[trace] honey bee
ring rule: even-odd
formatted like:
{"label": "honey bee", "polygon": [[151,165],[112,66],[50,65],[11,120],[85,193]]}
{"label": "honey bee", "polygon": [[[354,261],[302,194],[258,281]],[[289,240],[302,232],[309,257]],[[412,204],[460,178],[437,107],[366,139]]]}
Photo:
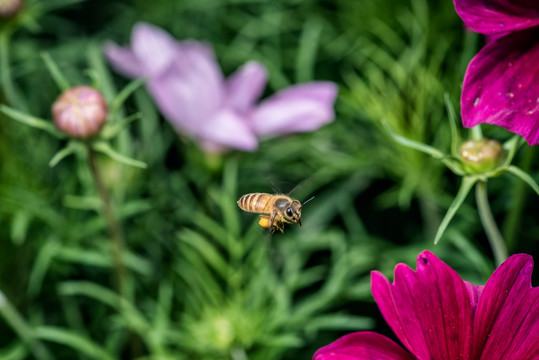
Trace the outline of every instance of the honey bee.
{"label": "honey bee", "polygon": [[263,213],[260,216],[259,225],[264,228],[269,228],[271,232],[278,230],[284,233],[284,223],[292,224],[297,223],[301,226],[301,207],[314,198],[313,196],[302,204],[297,200],[283,194],[251,193],[242,196],[237,202],[238,206],[245,211],[255,213]]}

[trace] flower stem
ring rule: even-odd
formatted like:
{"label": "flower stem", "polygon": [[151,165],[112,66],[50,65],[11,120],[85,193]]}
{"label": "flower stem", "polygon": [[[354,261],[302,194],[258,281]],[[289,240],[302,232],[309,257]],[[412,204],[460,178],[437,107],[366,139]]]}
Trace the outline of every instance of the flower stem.
{"label": "flower stem", "polygon": [[111,200],[103,181],[100,169],[97,162],[97,153],[88,145],[88,156],[90,168],[97,189],[103,205],[103,215],[106,221],[110,238],[112,243],[113,254],[115,274],[115,283],[117,290],[120,295],[125,295],[125,287],[126,271],[123,260],[123,236],[120,225],[114,212]]}
{"label": "flower stem", "polygon": [[508,252],[506,246],[492,214],[488,200],[486,181],[481,180],[476,183],[476,198],[479,214],[488,239],[498,266],[508,258]]}

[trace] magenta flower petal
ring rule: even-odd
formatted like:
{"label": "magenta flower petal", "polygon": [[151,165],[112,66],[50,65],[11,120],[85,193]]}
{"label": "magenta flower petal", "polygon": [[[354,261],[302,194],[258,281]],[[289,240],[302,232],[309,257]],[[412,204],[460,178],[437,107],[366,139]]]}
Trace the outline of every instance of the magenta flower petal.
{"label": "magenta flower petal", "polygon": [[465,127],[472,127],[480,123],[494,124],[505,128],[526,138],[530,145],[539,144],[539,41],[539,28],[529,30],[513,33],[498,39],[486,45],[474,58],[469,65],[464,80],[461,102],[461,108],[463,123]]}
{"label": "magenta flower petal", "polygon": [[404,264],[397,265],[395,269],[395,280],[392,285],[381,273],[374,271],[372,275],[372,292],[382,314],[401,342],[419,359],[461,359],[466,358],[470,344],[472,332],[472,302],[466,285],[456,272],[428,251],[424,251],[417,257],[417,270],[414,271]]}
{"label": "magenta flower petal", "polygon": [[267,81],[267,72],[265,67],[261,64],[251,60],[240,68],[227,79],[226,86],[226,90],[227,94],[226,103],[240,113],[245,113],[252,108],[263,92]]}
{"label": "magenta flower petal", "polygon": [[247,151],[252,151],[256,149],[258,144],[257,138],[247,126],[242,117],[231,111],[222,110],[210,119],[201,127],[197,133],[197,137],[201,139],[205,145],[205,149],[211,151],[220,147],[231,148]]}
{"label": "magenta flower petal", "polygon": [[281,91],[261,103],[252,113],[251,119],[254,130],[259,135],[264,135],[269,136],[297,132],[301,132],[312,131],[332,121],[334,117],[333,104],[337,95],[338,88],[334,83],[328,82],[313,82],[304,84],[293,86]]}
{"label": "magenta flower petal", "polygon": [[484,34],[508,33],[508,32],[526,29],[539,25],[539,2],[536,0],[454,0],[454,3],[456,11],[466,24],[475,31]]}
{"label": "magenta flower petal", "polygon": [[333,343],[318,350],[313,356],[313,360],[415,360],[413,356],[391,340],[382,335],[372,332],[357,332],[342,337]]}
{"label": "magenta flower petal", "polygon": [[104,48],[104,52],[107,59],[109,61],[116,71],[122,74],[127,77],[132,78],[143,77],[145,74],[145,70],[141,66],[138,60],[134,54],[131,49],[126,48],[122,47],[110,42],[105,44]]}
{"label": "magenta flower petal", "polygon": [[519,254],[512,256],[497,269],[486,283],[477,308],[474,323],[475,332],[474,337],[474,351],[470,359],[509,360],[528,360],[539,359],[539,288],[531,288],[531,277],[533,269],[533,261],[530,255]]}
{"label": "magenta flower petal", "polygon": [[133,53],[138,60],[148,76],[158,75],[167,69],[177,56],[176,49],[177,42],[165,31],[152,25],[145,23],[139,23],[135,25],[132,34],[131,41]]}

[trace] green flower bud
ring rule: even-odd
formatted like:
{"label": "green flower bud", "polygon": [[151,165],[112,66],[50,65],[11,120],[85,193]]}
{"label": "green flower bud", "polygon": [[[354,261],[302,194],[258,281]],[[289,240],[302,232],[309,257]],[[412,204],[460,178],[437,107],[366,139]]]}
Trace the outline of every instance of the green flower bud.
{"label": "green flower bud", "polygon": [[461,159],[466,169],[471,173],[484,173],[493,170],[500,165],[503,160],[503,147],[498,141],[484,138],[479,140],[470,140],[463,143],[460,148],[460,153]]}
{"label": "green flower bud", "polygon": [[0,0],[0,18],[10,18],[16,15],[20,10],[23,6],[23,0]]}
{"label": "green flower bud", "polygon": [[106,102],[101,94],[94,88],[87,86],[77,86],[66,91],[59,96],[53,105],[52,112],[56,127],[70,137],[80,139],[86,139],[91,138],[97,135],[106,121],[108,113]]}

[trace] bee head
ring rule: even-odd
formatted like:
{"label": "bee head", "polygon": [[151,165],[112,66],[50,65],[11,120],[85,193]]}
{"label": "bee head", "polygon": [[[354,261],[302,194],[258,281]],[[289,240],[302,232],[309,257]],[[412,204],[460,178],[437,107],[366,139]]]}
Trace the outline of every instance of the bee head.
{"label": "bee head", "polygon": [[292,223],[298,223],[301,227],[301,208],[302,206],[300,202],[296,200],[293,200],[286,208],[284,211],[284,216],[286,220]]}

